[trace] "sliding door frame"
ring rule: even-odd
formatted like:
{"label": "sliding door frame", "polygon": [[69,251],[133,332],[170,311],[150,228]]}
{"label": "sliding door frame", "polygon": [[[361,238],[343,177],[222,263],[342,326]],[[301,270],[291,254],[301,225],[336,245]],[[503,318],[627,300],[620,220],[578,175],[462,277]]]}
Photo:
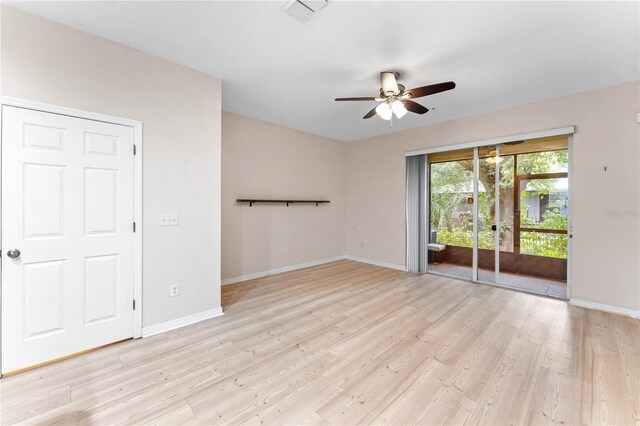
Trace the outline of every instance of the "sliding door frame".
{"label": "sliding door frame", "polygon": [[518,134],[507,136],[468,142],[457,144],[448,145],[409,151],[405,152],[404,156],[407,157],[425,154],[432,154],[436,153],[456,150],[469,149],[518,141],[528,139],[537,139],[555,136],[569,136],[575,133],[575,126],[569,126],[560,128],[528,133]]}
{"label": "sliding door frame", "polygon": [[573,133],[568,135],[568,200],[567,209],[568,219],[567,242],[567,300],[571,300],[572,296],[572,257],[573,225],[573,220],[572,218],[573,210],[572,206],[573,196],[572,190],[573,186],[572,182],[573,176],[573,168],[572,164],[573,152]]}
{"label": "sliding door frame", "polygon": [[[567,300],[571,299],[572,293],[572,212],[572,167],[573,135],[575,131],[575,126],[568,126],[559,128],[481,140],[463,143],[416,150],[405,152],[405,157],[420,155],[427,155],[427,169],[425,173],[425,186],[426,190],[425,203],[426,220],[429,226],[425,226],[426,238],[428,244],[430,236],[430,211],[429,207],[430,189],[429,166],[428,155],[436,153],[473,148],[474,152],[473,207],[473,239],[472,282],[479,282],[478,277],[478,201],[479,163],[479,148],[494,145],[496,149],[496,158],[500,154],[500,145],[505,143],[531,139],[537,139],[555,136],[567,136],[568,142],[568,204],[567,209],[569,224],[567,234]],[[497,231],[495,242],[495,283],[481,283],[507,288],[511,288],[499,284],[499,235]],[[496,225],[499,230],[499,204],[494,207],[496,211]],[[434,271],[430,271],[427,264],[425,264],[426,273],[448,276]],[[499,166],[496,161],[496,178],[499,183]],[[496,199],[498,199],[499,188],[496,184]],[[469,281],[461,276],[453,278]]]}
{"label": "sliding door frame", "polygon": [[499,162],[501,144],[497,144],[495,148],[495,173],[494,214],[496,230],[494,237],[494,280],[496,283],[500,283],[500,228],[501,223],[500,214],[500,160]]}
{"label": "sliding door frame", "polygon": [[479,227],[478,223],[479,211],[478,195],[479,191],[479,147],[475,146],[473,150],[474,154],[473,161],[473,202],[472,207],[473,223],[472,246],[472,281],[478,281],[478,268],[479,264],[478,259],[479,252],[478,243],[479,240],[478,235]]}

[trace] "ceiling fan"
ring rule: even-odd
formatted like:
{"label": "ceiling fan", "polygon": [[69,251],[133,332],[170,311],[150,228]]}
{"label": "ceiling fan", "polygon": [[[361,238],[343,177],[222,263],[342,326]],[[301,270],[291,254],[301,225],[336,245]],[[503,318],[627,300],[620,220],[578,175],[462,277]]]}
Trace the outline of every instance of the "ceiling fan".
{"label": "ceiling fan", "polygon": [[411,99],[427,96],[449,90],[454,89],[457,85],[452,81],[425,86],[408,90],[401,84],[396,81],[399,76],[399,72],[389,71],[380,72],[381,89],[379,97],[360,97],[336,98],[335,101],[371,101],[382,102],[366,114],[362,119],[367,119],[377,114],[385,120],[391,120],[393,115],[400,119],[408,111],[419,114],[423,114],[429,111],[427,108],[416,102]]}

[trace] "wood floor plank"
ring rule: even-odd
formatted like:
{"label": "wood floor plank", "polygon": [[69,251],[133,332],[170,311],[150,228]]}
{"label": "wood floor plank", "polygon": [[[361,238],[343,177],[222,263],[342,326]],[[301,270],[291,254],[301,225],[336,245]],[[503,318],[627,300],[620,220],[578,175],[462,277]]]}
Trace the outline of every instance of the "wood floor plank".
{"label": "wood floor plank", "polygon": [[543,367],[538,370],[533,396],[533,400],[529,407],[527,414],[526,423],[530,424],[549,425],[563,424],[572,425],[580,423],[580,412],[573,407],[580,407],[581,389],[578,380],[570,376],[565,376],[555,371]]}
{"label": "wood floor plank", "polygon": [[568,305],[562,301],[430,275],[423,276],[345,260],[223,287],[222,298],[225,315],[152,337],[119,344],[0,380],[0,423],[5,424],[364,424],[536,424],[640,424],[640,321]]}
{"label": "wood floor plank", "polygon": [[40,391],[29,392],[29,396],[18,398],[18,402],[11,403],[12,395],[10,394],[5,398],[3,395],[2,408],[0,412],[0,419],[3,423],[14,423],[26,418],[32,417],[43,412],[49,412],[57,407],[63,406],[71,402],[71,398],[70,385],[62,385],[64,386],[53,388],[46,388]]}

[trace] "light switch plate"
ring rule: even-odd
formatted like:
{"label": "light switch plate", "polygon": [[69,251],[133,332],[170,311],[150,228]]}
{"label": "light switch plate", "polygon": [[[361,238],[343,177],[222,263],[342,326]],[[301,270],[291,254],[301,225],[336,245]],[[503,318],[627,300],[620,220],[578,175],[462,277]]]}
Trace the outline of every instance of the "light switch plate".
{"label": "light switch plate", "polygon": [[178,224],[178,214],[162,214],[160,217],[160,226],[177,226]]}

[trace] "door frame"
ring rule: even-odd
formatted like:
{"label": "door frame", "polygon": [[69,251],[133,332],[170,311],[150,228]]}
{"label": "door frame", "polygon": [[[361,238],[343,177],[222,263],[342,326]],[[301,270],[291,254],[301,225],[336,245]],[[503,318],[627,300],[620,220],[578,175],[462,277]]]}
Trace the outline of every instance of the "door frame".
{"label": "door frame", "polygon": [[[567,179],[568,183],[569,173],[567,172],[552,173],[548,173],[528,175],[521,175],[515,174],[514,179],[514,210],[513,214],[514,226],[514,251],[518,256],[520,255],[521,239],[521,232],[535,232],[557,234],[562,234],[569,235],[569,230],[524,227],[522,227],[522,221],[521,214],[522,210],[521,189],[520,185],[523,180],[529,181],[533,180],[552,179]],[[567,190],[567,206],[568,204],[568,192]]]}
{"label": "door frame", "polygon": [[[141,121],[124,118],[50,104],[6,96],[0,96],[0,124],[1,122],[2,106],[9,106],[84,119],[131,127],[134,131],[134,143],[135,147],[134,164],[134,211],[133,220],[136,225],[134,236],[133,265],[134,263],[133,292],[135,304],[133,326],[133,338],[142,338],[142,308],[143,304],[142,281],[142,215],[143,143],[142,131],[143,125]],[[0,134],[0,169],[2,165],[2,142]],[[0,264],[0,289],[3,284]],[[1,217],[0,219],[0,237],[2,229]],[[2,342],[0,338],[0,351]],[[2,187],[0,181],[0,192]],[[2,207],[0,204],[0,212]]]}
{"label": "door frame", "polygon": [[[546,137],[566,135],[568,140],[568,205],[567,209],[569,225],[567,232],[567,302],[572,298],[572,267],[573,215],[572,202],[573,198],[572,189],[573,189],[572,180],[573,165],[572,164],[574,136],[577,127],[569,126],[539,131],[492,138],[415,150],[405,152],[404,157],[427,154],[426,155],[442,152],[466,149],[474,149],[474,200],[477,200],[477,173],[478,148],[493,145],[498,146],[505,143],[528,139],[537,139]],[[477,281],[477,274],[478,253],[477,244],[477,219],[478,214],[475,201],[473,214],[474,218],[472,274],[472,279],[466,279],[462,277],[452,277],[459,280],[474,282],[512,289],[513,288],[494,283],[488,283]],[[429,204],[424,216],[420,220],[430,221],[429,214]],[[427,176],[427,194],[430,198],[430,189],[429,176]],[[427,269],[428,274],[450,276],[433,271]],[[528,290],[518,290],[528,294]],[[430,230],[426,229],[429,236]]]}

